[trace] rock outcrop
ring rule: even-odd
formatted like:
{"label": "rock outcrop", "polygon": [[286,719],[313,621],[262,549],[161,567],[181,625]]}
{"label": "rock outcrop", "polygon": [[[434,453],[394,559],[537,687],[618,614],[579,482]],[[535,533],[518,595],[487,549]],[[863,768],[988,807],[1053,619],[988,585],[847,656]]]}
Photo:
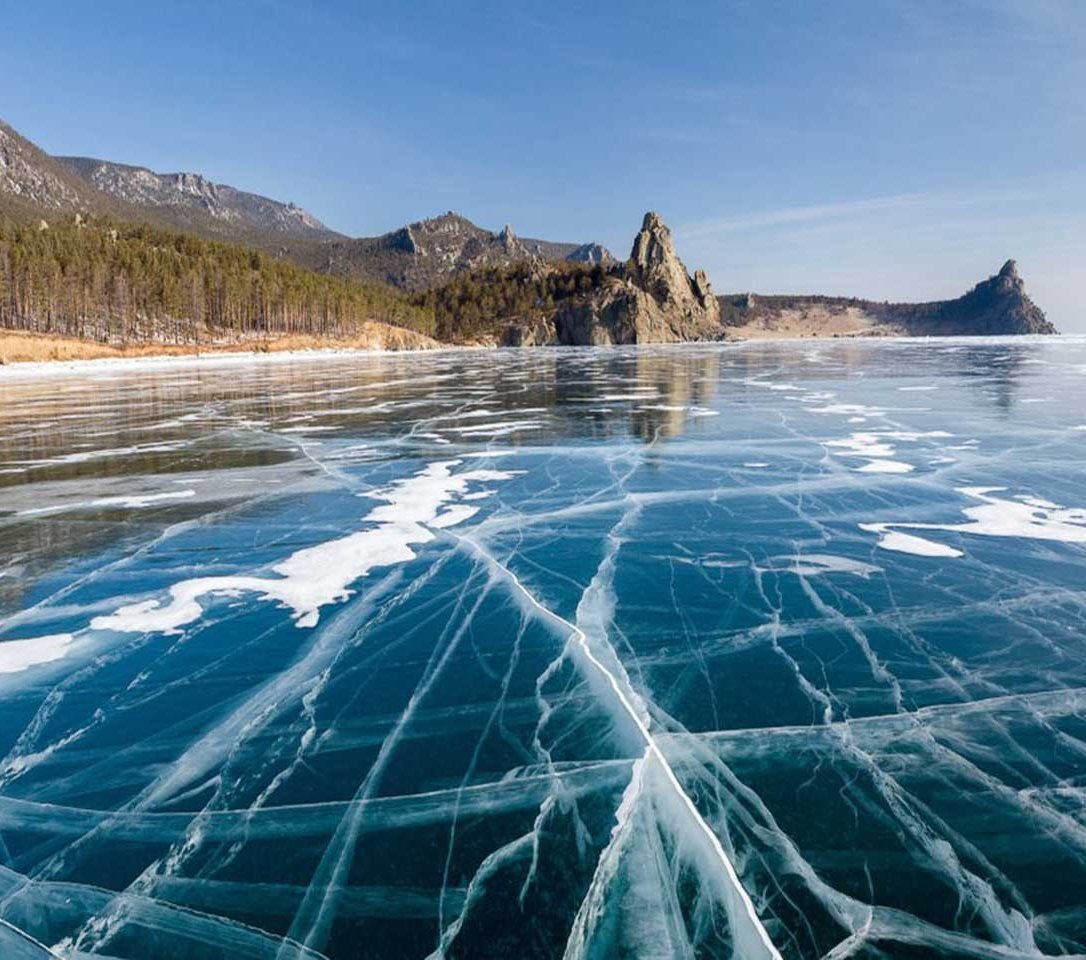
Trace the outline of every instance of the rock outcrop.
{"label": "rock outcrop", "polygon": [[670,231],[656,212],[648,212],[625,265],[606,276],[598,288],[561,306],[552,317],[550,337],[545,336],[536,323],[528,332],[518,326],[507,337],[508,342],[550,342],[569,345],[595,345],[680,342],[723,339],[719,305],[704,272],[698,270],[692,278],[676,254]]}
{"label": "rock outcrop", "polygon": [[958,299],[938,303],[927,318],[921,313],[914,325],[916,332],[975,335],[1036,334],[1056,334],[1057,330],[1025,292],[1025,284],[1018,272],[1016,261],[1009,259],[997,274],[979,283],[970,291]]}

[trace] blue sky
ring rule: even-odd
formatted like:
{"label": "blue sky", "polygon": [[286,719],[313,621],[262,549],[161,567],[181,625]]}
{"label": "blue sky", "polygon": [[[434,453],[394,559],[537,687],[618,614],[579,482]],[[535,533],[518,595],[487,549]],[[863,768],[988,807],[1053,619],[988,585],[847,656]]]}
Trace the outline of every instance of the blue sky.
{"label": "blue sky", "polygon": [[302,205],[344,233],[373,234],[452,208],[495,230],[508,221],[520,235],[563,240],[599,240],[624,257],[645,209],[657,209],[671,226],[688,267],[705,267],[718,291],[824,292],[907,300],[951,296],[1015,256],[1035,298],[1063,330],[1086,330],[1077,288],[1086,280],[1086,3],[1081,0],[733,0],[727,2],[489,3],[180,2],[173,4],[0,1],[0,116],[49,151],[99,156],[168,171],[183,169]]}

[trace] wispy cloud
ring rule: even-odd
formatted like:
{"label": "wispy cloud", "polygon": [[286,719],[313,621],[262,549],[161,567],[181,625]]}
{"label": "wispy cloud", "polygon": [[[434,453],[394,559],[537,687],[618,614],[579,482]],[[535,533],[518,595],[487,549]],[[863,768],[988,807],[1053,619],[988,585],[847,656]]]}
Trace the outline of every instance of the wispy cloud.
{"label": "wispy cloud", "polygon": [[851,201],[794,206],[752,212],[735,216],[709,219],[679,226],[675,231],[677,235],[687,239],[737,231],[799,223],[836,220],[873,213],[920,207],[934,202],[941,197],[937,194],[920,192],[900,194]]}

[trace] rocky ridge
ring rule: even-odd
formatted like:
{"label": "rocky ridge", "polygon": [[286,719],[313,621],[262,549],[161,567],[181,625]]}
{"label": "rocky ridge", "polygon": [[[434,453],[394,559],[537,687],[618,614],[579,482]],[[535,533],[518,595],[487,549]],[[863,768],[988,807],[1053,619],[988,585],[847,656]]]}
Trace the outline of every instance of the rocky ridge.
{"label": "rocky ridge", "polygon": [[450,211],[437,217],[419,221],[377,237],[338,240],[325,245],[318,253],[319,260],[311,265],[325,272],[385,283],[412,292],[425,290],[445,282],[456,275],[517,262],[562,261],[596,264],[614,263],[614,257],[599,244],[568,244],[519,238],[508,224],[496,234],[478,226],[458,213]]}
{"label": "rocky ridge", "polygon": [[278,236],[305,239],[331,239],[339,236],[311,214],[292,203],[283,203],[227,185],[214,183],[202,175],[194,173],[156,173],[147,168],[83,157],[57,157],[56,160],[101,192],[132,205],[155,209],[172,208],[183,214],[188,212],[248,231],[263,231]]}

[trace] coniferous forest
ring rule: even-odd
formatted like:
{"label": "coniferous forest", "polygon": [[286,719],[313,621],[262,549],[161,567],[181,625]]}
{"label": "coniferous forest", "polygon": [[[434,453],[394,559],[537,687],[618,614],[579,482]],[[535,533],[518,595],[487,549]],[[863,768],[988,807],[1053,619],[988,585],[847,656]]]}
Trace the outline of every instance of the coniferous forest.
{"label": "coniferous forest", "polygon": [[388,287],[319,274],[264,253],[229,244],[148,226],[77,216],[61,222],[22,222],[0,219],[0,328],[94,339],[102,343],[157,342],[173,344],[195,344],[300,334],[329,338],[348,337],[365,321],[376,320],[428,334],[434,331],[433,310]]}
{"label": "coniferous forest", "polygon": [[457,276],[438,288],[414,295],[411,301],[434,318],[434,332],[438,339],[453,342],[471,341],[486,337],[499,337],[504,327],[514,320],[523,322],[548,316],[563,302],[598,289],[608,277],[620,274],[622,268],[574,263],[552,263],[543,268],[532,262],[520,262],[505,266],[491,267]]}

